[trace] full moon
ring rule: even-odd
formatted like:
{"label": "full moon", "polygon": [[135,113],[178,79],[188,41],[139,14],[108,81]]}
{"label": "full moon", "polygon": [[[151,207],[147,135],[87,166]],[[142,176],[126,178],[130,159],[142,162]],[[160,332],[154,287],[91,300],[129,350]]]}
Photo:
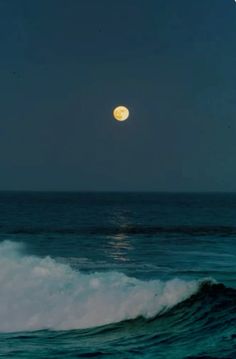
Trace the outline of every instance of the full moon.
{"label": "full moon", "polygon": [[118,121],[123,121],[127,120],[129,116],[129,112],[128,108],[127,108],[124,106],[120,106],[116,107],[113,111],[113,114],[114,118]]}

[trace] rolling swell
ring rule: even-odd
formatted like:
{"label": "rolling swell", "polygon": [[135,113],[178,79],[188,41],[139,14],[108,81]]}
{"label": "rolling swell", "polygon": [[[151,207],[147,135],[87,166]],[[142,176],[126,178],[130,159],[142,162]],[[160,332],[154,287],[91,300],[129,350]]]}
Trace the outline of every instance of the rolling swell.
{"label": "rolling swell", "polygon": [[159,234],[176,235],[203,236],[232,236],[236,235],[236,227],[232,226],[187,226],[186,225],[180,226],[158,226],[126,225],[124,226],[109,226],[69,228],[65,227],[63,228],[32,227],[20,227],[9,230],[5,229],[5,233],[18,235],[17,234],[33,235],[31,234],[58,234],[64,235],[68,234],[83,235],[117,235],[121,234],[126,235],[157,235]]}

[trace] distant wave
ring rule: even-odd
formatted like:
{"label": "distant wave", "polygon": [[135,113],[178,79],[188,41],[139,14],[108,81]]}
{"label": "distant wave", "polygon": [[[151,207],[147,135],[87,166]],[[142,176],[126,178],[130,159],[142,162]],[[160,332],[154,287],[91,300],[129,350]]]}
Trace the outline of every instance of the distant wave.
{"label": "distant wave", "polygon": [[58,263],[50,257],[42,258],[24,255],[23,245],[4,240],[0,245],[0,332],[31,331],[45,329],[63,330],[89,328],[115,323],[140,317],[148,319],[166,312],[199,291],[203,284],[199,281],[187,281],[175,279],[164,282],[158,280],[144,281],[129,277],[121,273],[115,272],[84,274],[74,270],[68,265]]}
{"label": "distant wave", "polygon": [[175,234],[179,235],[202,236],[232,236],[236,235],[236,227],[232,226],[189,226],[185,225],[181,226],[157,226],[127,225],[125,226],[108,226],[77,228],[39,228],[19,227],[12,230],[5,230],[5,233],[12,234],[47,234],[45,233],[54,234],[67,234],[90,235],[116,235],[120,234],[127,235],[156,235],[160,234],[175,235]]}

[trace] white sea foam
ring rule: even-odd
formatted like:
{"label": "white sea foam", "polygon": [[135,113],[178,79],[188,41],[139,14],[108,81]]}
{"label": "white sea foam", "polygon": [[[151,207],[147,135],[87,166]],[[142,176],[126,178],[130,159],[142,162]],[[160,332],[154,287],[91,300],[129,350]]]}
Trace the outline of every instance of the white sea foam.
{"label": "white sea foam", "polygon": [[186,281],[175,279],[165,282],[157,280],[147,281],[142,281],[117,272],[108,272],[88,274],[83,274],[74,270],[68,265],[58,263],[50,257],[42,258],[24,255],[21,250],[21,245],[7,241],[0,243],[0,332],[29,331],[44,329],[64,330],[80,328],[88,328],[117,322],[142,316],[146,318],[152,317],[186,299],[199,289],[199,281]]}

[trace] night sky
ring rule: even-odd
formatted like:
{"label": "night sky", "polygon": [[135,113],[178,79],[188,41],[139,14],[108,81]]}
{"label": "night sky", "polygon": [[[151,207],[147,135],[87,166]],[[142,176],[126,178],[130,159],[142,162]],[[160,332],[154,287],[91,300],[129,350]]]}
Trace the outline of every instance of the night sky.
{"label": "night sky", "polygon": [[[177,191],[236,191],[236,4],[234,0],[25,0],[0,0],[0,190],[26,190]],[[131,116],[126,122],[118,123],[112,117],[113,107],[120,104],[128,106]]]}

